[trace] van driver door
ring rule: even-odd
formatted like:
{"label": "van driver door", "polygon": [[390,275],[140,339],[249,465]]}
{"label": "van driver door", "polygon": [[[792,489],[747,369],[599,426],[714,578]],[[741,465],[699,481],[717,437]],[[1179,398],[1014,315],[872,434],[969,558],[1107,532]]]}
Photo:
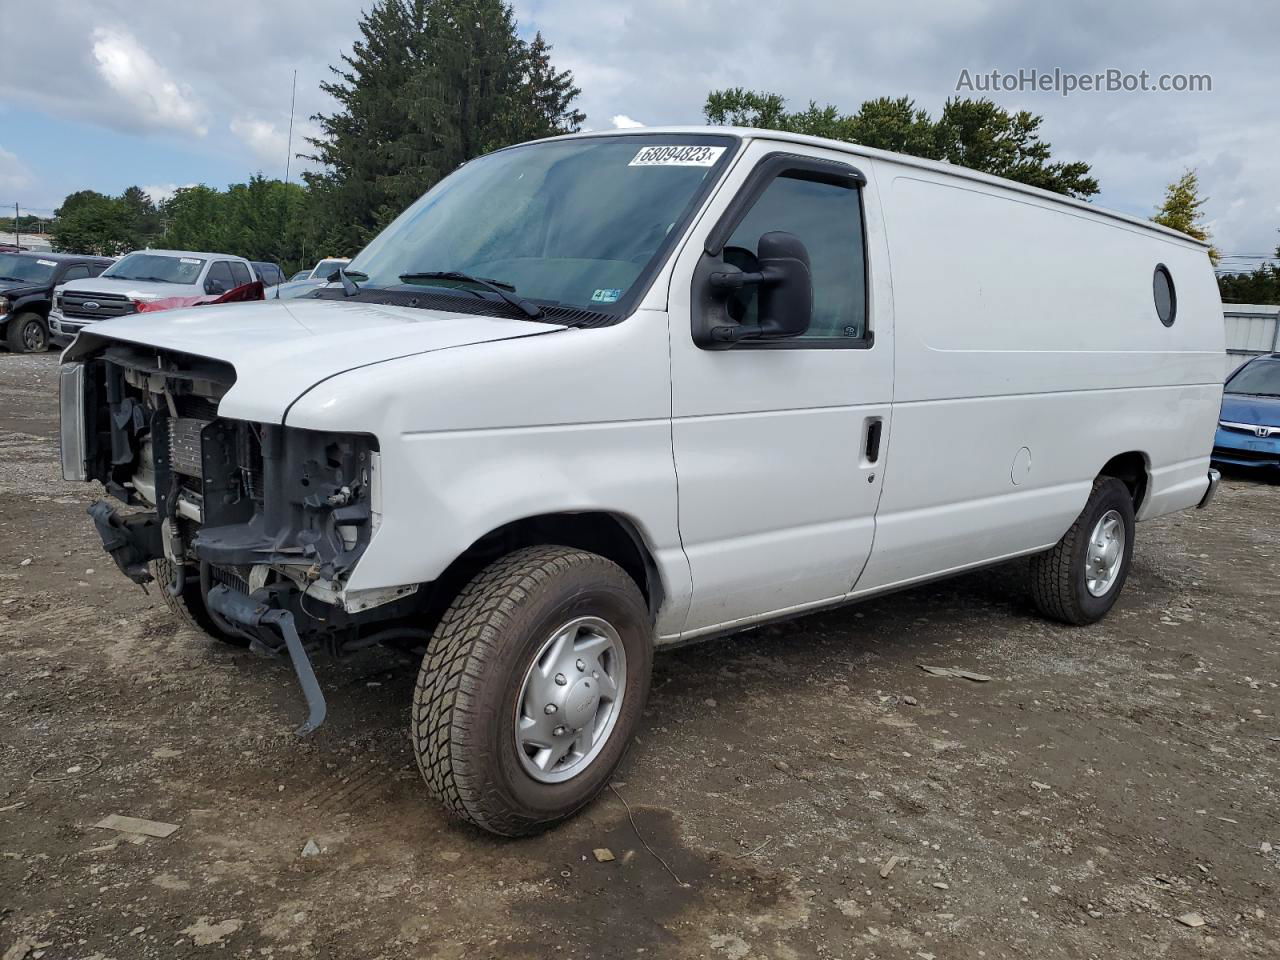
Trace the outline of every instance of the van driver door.
{"label": "van driver door", "polygon": [[[832,602],[847,596],[870,554],[890,432],[893,364],[892,305],[880,208],[874,189],[850,155],[781,141],[753,140],[748,145],[685,244],[675,266],[669,300],[672,374],[672,432],[679,501],[679,529],[692,574],[692,599],[682,636],[691,636]],[[728,264],[749,272],[757,265],[760,237],[776,230],[795,235],[808,251],[813,289],[812,321],[806,333],[795,338],[699,346],[692,333],[708,303],[707,276]],[[745,325],[757,321],[759,296],[756,286],[744,285],[725,310]]]}

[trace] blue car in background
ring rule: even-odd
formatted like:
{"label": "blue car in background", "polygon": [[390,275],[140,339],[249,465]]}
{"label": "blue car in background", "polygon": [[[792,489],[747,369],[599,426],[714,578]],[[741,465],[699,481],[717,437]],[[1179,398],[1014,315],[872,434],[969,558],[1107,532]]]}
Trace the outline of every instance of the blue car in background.
{"label": "blue car in background", "polygon": [[1219,422],[1212,457],[1215,462],[1242,467],[1266,468],[1280,475],[1280,352],[1253,358],[1241,366],[1226,381]]}

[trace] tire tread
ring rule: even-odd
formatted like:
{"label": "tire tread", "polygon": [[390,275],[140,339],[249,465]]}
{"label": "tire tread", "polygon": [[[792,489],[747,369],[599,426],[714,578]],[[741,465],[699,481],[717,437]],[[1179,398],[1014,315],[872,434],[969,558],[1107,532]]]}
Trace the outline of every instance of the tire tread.
{"label": "tire tread", "polygon": [[1076,570],[1072,567],[1077,547],[1082,538],[1087,538],[1091,532],[1087,527],[1099,501],[1112,494],[1116,486],[1123,488],[1121,481],[1107,476],[1099,476],[1094,482],[1086,504],[1072,525],[1052,549],[1031,557],[1030,567],[1030,589],[1034,603],[1043,615],[1070,625],[1083,625],[1093,622],[1096,618],[1089,615],[1080,604],[1075,587]]}
{"label": "tire tread", "polygon": [[540,829],[543,824],[526,820],[484,787],[480,767],[489,760],[471,733],[480,707],[478,690],[486,665],[498,657],[499,647],[524,602],[575,567],[607,565],[629,581],[623,569],[603,557],[582,550],[557,546],[537,546],[517,550],[499,559],[479,573],[456,595],[431,636],[417,681],[411,730],[418,766],[431,794],[453,815],[489,831],[508,836],[524,835]]}

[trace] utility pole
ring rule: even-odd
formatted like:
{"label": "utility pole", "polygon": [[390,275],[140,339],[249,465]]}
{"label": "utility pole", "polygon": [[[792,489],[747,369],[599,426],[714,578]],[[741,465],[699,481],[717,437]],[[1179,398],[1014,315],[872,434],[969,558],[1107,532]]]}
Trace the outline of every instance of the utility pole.
{"label": "utility pole", "polygon": [[291,95],[291,104],[287,143],[287,151],[285,181],[286,185],[289,181],[292,152],[291,146],[295,104],[296,98],[296,80],[297,72],[295,68],[293,76]]}
{"label": "utility pole", "polygon": [[14,229],[15,241],[14,246],[20,249],[21,248],[20,241],[19,206],[20,205],[16,201],[14,205],[15,209]]}

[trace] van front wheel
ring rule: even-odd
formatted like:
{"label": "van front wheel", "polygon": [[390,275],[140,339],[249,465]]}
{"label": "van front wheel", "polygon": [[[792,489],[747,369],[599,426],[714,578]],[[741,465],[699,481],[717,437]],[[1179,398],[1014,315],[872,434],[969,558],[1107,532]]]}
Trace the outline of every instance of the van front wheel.
{"label": "van front wheel", "polygon": [[488,566],[457,595],[435,629],[422,664],[415,691],[412,735],[419,767],[431,792],[455,815],[493,833],[510,836],[537,833],[575,814],[606,786],[640,720],[648,690],[652,659],[651,626],[645,601],[634,581],[618,565],[596,554],[560,546],[539,546],[516,551]]}
{"label": "van front wheel", "polygon": [[170,612],[186,625],[232,647],[248,647],[250,642],[247,637],[227,632],[220,627],[208,610],[201,587],[198,571],[189,568],[185,574],[182,590],[177,595],[169,593],[169,588],[175,579],[175,565],[167,559],[152,560],[151,572],[156,581],[161,599]]}
{"label": "van front wheel", "polygon": [[1038,609],[1045,615],[1069,624],[1082,625],[1096,622],[1106,615],[1117,600],[1128,574],[1132,556],[1135,528],[1133,501],[1129,491],[1119,479],[1101,476],[1095,482],[1085,507],[1072,526],[1053,548],[1031,559],[1031,592]]}

